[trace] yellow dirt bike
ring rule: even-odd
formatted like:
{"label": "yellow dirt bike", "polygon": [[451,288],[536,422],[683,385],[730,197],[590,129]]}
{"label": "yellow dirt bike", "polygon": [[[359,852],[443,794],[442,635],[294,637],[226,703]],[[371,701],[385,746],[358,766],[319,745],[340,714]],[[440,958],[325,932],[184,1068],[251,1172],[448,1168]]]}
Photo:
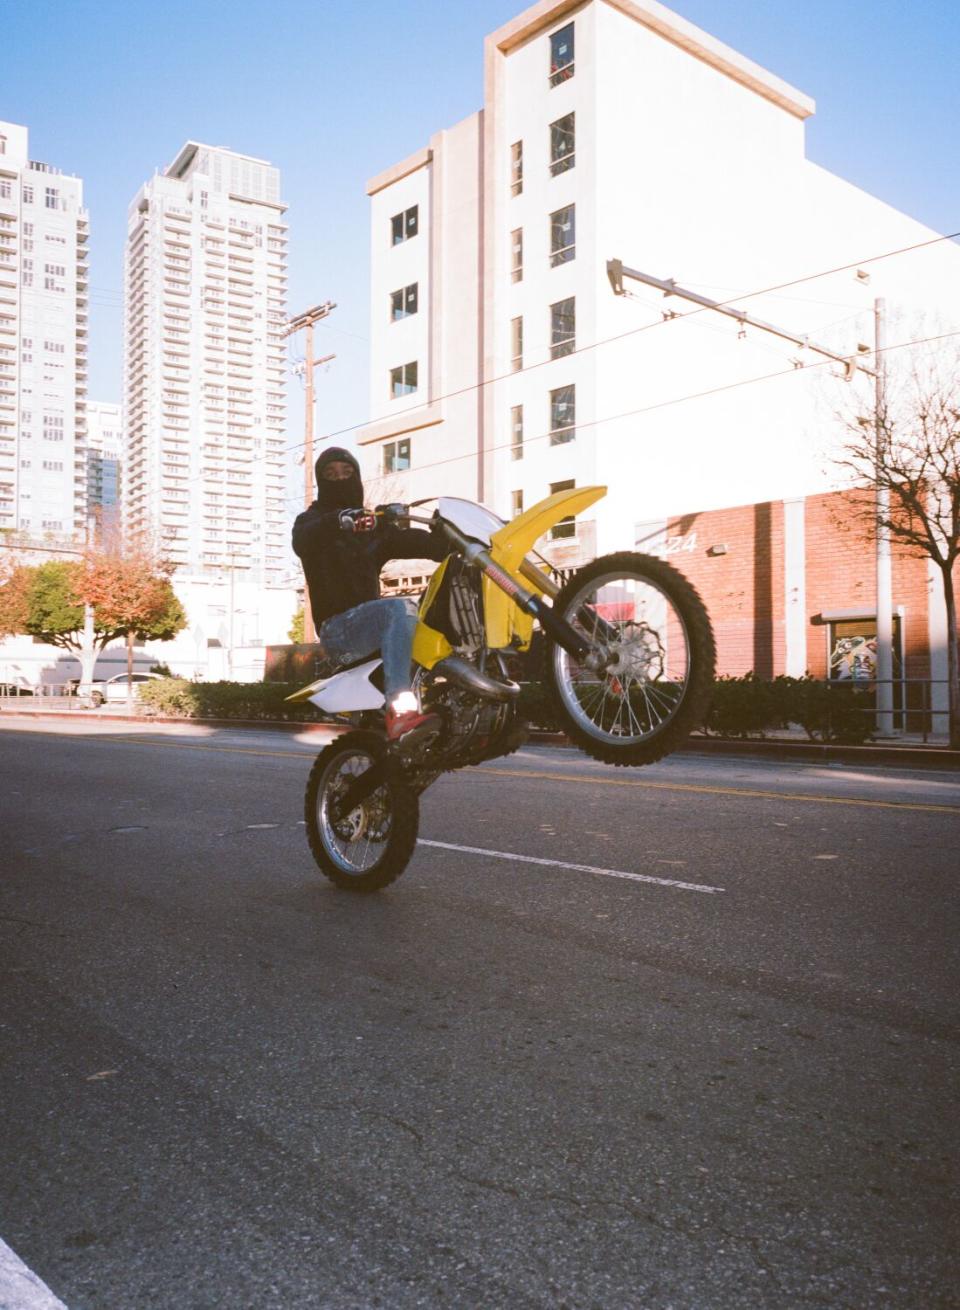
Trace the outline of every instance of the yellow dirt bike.
{"label": "yellow dirt bike", "polygon": [[349,729],[319,753],[306,789],[305,818],[310,848],[321,871],[339,887],[366,893],[386,887],[404,871],[417,842],[420,794],[443,772],[514,752],[525,740],[526,728],[518,707],[519,685],[509,676],[512,658],[530,649],[536,622],[543,632],[545,678],[559,718],[570,739],[590,756],[617,766],[653,763],[677,747],[706,716],[714,683],[715,647],[709,618],[697,593],[684,576],[660,558],[629,552],[600,557],[579,570],[561,588],[530,557],[535,542],[560,521],[585,510],[607,493],[604,486],[558,491],[507,523],[480,504],[443,496],[430,517],[412,512],[419,506],[387,505],[377,511],[382,520],[400,525],[426,524],[448,544],[450,552],[434,574],[420,603],[413,647],[415,686],[423,707],[435,712],[440,722],[388,745],[384,732],[382,664],[377,654],[303,688],[288,699],[310,702]]}

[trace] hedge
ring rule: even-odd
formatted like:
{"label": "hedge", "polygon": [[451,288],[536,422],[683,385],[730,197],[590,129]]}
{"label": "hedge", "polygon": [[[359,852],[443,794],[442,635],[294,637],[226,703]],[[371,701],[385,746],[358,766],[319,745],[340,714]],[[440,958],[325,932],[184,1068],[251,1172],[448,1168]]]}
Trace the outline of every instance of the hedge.
{"label": "hedge", "polygon": [[[702,729],[709,735],[738,738],[763,737],[796,724],[813,740],[859,744],[872,738],[874,722],[874,697],[869,688],[841,682],[824,682],[808,676],[801,678],[781,676],[772,680],[761,679],[750,673],[742,677],[722,677],[716,680],[712,708]],[[166,678],[143,686],[138,698],[147,715],[303,722],[321,722],[324,716],[309,703],[287,705],[284,700],[299,684],[275,683],[195,682],[177,678]],[[518,706],[524,718],[535,728],[558,732],[562,727],[547,688],[540,682],[523,682]]]}
{"label": "hedge", "polygon": [[859,745],[873,736],[875,699],[868,687],[846,682],[818,680],[808,675],[801,678],[780,676],[772,680],[759,679],[752,672],[742,677],[720,677],[715,682],[712,708],[704,726],[708,734],[736,738],[760,737],[795,725],[801,727],[811,739]]}
{"label": "hedge", "polygon": [[146,714],[190,718],[215,718],[275,721],[318,721],[321,715],[311,703],[285,704],[285,697],[297,690],[300,684],[273,683],[197,682],[179,678],[166,678],[144,685],[137,697]]}

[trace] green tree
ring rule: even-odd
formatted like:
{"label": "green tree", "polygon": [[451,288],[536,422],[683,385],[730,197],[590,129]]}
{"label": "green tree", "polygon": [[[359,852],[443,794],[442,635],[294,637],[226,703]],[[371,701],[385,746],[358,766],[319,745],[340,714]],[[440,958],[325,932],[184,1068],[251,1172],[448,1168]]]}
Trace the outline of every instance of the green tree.
{"label": "green tree", "polygon": [[300,605],[294,614],[288,632],[288,636],[291,642],[299,644],[304,642],[304,633],[305,617],[303,605]]}

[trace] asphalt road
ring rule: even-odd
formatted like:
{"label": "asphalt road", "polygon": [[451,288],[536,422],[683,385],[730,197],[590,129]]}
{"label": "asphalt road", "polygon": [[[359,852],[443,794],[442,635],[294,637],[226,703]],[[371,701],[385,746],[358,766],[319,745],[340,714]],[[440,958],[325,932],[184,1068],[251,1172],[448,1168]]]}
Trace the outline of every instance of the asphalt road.
{"label": "asphalt road", "polygon": [[960,775],[678,757],[646,770],[610,770],[564,748],[543,748],[440,780],[423,799],[421,846],[401,881],[374,899],[337,892],[315,873],[300,823],[302,789],[317,742],[278,733],[40,724],[0,732],[0,1110],[0,1236],[71,1310],[174,1308],[638,1307],[644,1310],[782,1307],[944,1307],[960,1305],[957,1174]]}

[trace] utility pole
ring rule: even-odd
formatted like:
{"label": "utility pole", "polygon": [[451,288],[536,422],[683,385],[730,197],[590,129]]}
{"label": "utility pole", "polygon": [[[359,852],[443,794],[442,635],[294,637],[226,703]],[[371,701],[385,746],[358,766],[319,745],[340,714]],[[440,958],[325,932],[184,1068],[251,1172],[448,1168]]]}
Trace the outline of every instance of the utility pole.
{"label": "utility pole", "polygon": [[893,735],[893,657],[892,566],[890,535],[885,523],[889,516],[889,490],[882,484],[887,435],[887,399],[885,346],[886,328],[885,299],[876,298],[874,304],[875,348],[875,463],[877,475],[876,490],[876,561],[877,729],[879,736]]}
{"label": "utility pole", "polygon": [[[327,301],[291,318],[281,336],[286,337],[300,330],[306,331],[304,456],[304,507],[308,508],[314,498],[313,457],[314,413],[314,366],[331,361],[336,356],[330,355],[315,360],[313,353],[313,330],[315,323],[328,316],[336,307],[335,303]],[[310,605],[309,590],[304,587],[304,642],[314,642],[316,637]]]}

